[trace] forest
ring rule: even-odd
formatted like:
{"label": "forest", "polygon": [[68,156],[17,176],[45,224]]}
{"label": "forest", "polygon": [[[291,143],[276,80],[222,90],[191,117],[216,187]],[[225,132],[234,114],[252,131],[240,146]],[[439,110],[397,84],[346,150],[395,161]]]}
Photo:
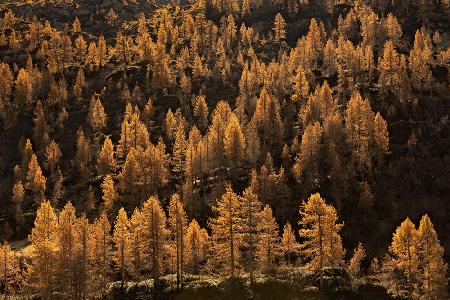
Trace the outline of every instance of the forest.
{"label": "forest", "polygon": [[1,0],[0,13],[0,296],[9,299],[449,299],[450,219],[450,0]]}

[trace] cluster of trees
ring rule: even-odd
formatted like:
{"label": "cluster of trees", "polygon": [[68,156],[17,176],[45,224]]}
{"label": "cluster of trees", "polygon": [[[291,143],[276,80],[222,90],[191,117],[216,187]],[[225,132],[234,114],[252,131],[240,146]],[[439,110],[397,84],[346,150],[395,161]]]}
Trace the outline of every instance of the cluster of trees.
{"label": "cluster of trees", "polygon": [[[22,9],[35,4],[7,5],[11,10],[0,11],[0,137],[7,142],[0,144],[0,237],[7,239],[22,239],[31,232],[32,259],[22,258],[5,244],[1,252],[4,293],[21,290],[39,291],[44,298],[61,291],[76,298],[105,291],[106,283],[112,280],[137,280],[151,276],[156,281],[166,273],[176,273],[178,286],[183,286],[183,274],[208,274],[220,269],[231,277],[269,271],[281,265],[300,265],[323,276],[326,268],[345,267],[357,286],[363,273],[380,282],[393,294],[416,298],[442,298],[446,284],[444,253],[430,219],[424,215],[417,231],[408,219],[397,229],[387,255],[366,271],[362,243],[346,262],[340,234],[353,246],[360,240],[369,245],[368,256],[379,256],[388,242],[375,240],[405,216],[418,217],[426,207],[440,231],[445,226],[448,188],[442,165],[448,165],[447,110],[450,49],[445,42],[449,35],[440,23],[449,13],[449,1],[320,1],[198,0],[186,6],[170,3],[142,13],[135,20],[105,4],[96,6],[88,21],[82,15],[63,25],[56,20],[28,18]],[[66,7],[76,1],[40,1],[40,6]],[[361,226],[386,231],[368,238],[360,233]],[[310,199],[302,204],[298,215],[298,199]],[[332,201],[327,205],[318,193]],[[338,223],[338,213],[347,226]],[[144,4],[132,3],[133,9]]]}
{"label": "cluster of trees", "polygon": [[344,260],[345,254],[340,233],[343,225],[339,223],[335,208],[326,202],[318,193],[311,195],[307,201],[303,201],[299,210],[299,243],[290,223],[286,223],[281,233],[269,205],[263,205],[250,187],[238,196],[229,185],[214,207],[214,214],[208,222],[211,235],[197,223],[196,219],[189,220],[179,195],[173,193],[166,211],[157,197],[152,196],[128,216],[124,208],[120,209],[112,226],[104,210],[92,223],[84,215],[78,216],[73,206],[69,201],[58,214],[47,200],[40,205],[29,239],[31,243],[31,257],[21,257],[5,242],[0,249],[0,280],[5,294],[38,292],[45,300],[55,293],[60,293],[76,298],[104,295],[111,280],[120,279],[123,285],[126,280],[140,280],[150,276],[154,281],[154,285],[158,287],[160,276],[176,272],[178,288],[183,288],[183,274],[214,274],[235,277],[248,273],[252,284],[255,272],[266,274],[282,265],[301,267],[306,271],[314,271],[320,275],[321,286],[325,269],[344,268],[351,277],[354,287],[358,286],[365,274],[370,274],[394,295],[417,299],[442,299],[446,294],[446,272],[447,266],[443,260],[443,250],[431,221],[427,215],[422,216],[418,230],[408,218],[395,231],[389,251],[380,263],[375,257],[367,271],[363,267],[366,251],[360,242],[348,262]]}

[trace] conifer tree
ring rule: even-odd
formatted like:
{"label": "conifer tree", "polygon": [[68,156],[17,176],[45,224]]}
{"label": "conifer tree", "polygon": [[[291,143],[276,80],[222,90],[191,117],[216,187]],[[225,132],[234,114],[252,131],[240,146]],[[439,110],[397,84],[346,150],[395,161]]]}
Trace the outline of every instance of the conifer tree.
{"label": "conifer tree", "polygon": [[203,265],[205,264],[210,246],[208,233],[206,229],[200,227],[200,226],[195,219],[190,222],[188,227],[186,231],[185,242],[186,248],[185,262],[186,260],[186,269],[190,271],[190,273],[195,274],[199,274]]}
{"label": "conifer tree", "polygon": [[102,212],[96,220],[90,225],[90,238],[93,242],[92,248],[91,250],[93,259],[91,263],[92,274],[91,276],[92,284],[96,290],[100,292],[100,296],[106,294],[106,285],[108,281],[110,262],[113,254],[111,244],[112,238],[110,233],[111,231],[111,226],[109,221],[105,212]]}
{"label": "conifer tree", "polygon": [[14,285],[18,283],[19,275],[19,265],[18,260],[15,253],[11,248],[8,242],[3,242],[0,248],[0,282],[2,286],[3,293],[6,299],[13,293],[14,289]]}
{"label": "conifer tree", "polygon": [[75,255],[77,239],[76,235],[77,217],[76,219],[75,209],[69,201],[59,215],[58,221],[57,246],[58,244],[57,259],[57,266],[56,268],[58,284],[61,285],[61,289],[73,297],[77,292],[75,284],[76,264]]}
{"label": "conifer tree", "polygon": [[384,264],[392,263],[393,267],[392,272],[398,271],[403,280],[397,282],[397,288],[405,292],[410,298],[413,295],[415,286],[417,285],[419,278],[419,268],[418,245],[417,241],[418,237],[417,231],[413,223],[412,223],[409,218],[402,222],[393,235],[392,242],[389,248],[390,259],[385,261]]}
{"label": "conifer tree", "polygon": [[46,187],[46,179],[43,174],[40,166],[38,162],[35,154],[32,154],[31,159],[28,166],[28,170],[26,180],[26,189],[32,193],[35,203],[40,203],[43,199]]}
{"label": "conifer tree", "polygon": [[144,223],[141,212],[139,208],[135,208],[130,220],[130,242],[132,250],[131,249],[132,255],[133,273],[138,280],[142,272],[141,271],[143,268],[143,261],[145,248],[144,239]]}
{"label": "conifer tree", "polygon": [[245,147],[245,142],[241,127],[237,118],[235,114],[233,113],[230,118],[229,122],[226,128],[224,136],[224,148],[226,156],[231,163],[234,167],[240,164],[243,158]]}
{"label": "conifer tree", "polygon": [[283,233],[281,238],[280,247],[281,253],[283,258],[287,263],[289,266],[292,262],[292,258],[297,256],[299,253],[299,245],[297,241],[293,230],[290,223],[288,223],[284,226]]}
{"label": "conifer tree", "polygon": [[206,130],[208,123],[208,107],[206,101],[205,96],[201,95],[196,97],[194,111],[195,116],[198,118],[198,123],[199,127],[202,131]]}
{"label": "conifer tree", "polygon": [[107,116],[105,112],[104,108],[99,98],[98,97],[92,96],[92,98],[90,104],[88,115],[88,119],[89,123],[91,126],[94,133],[97,134],[101,133],[102,129],[106,126],[107,120]]}
{"label": "conifer tree", "polygon": [[111,174],[109,174],[105,176],[101,185],[102,191],[102,205],[104,210],[107,214],[110,213],[112,208],[113,208],[118,197],[116,190],[114,186],[114,182],[112,177]]}
{"label": "conifer tree", "polygon": [[275,18],[274,23],[273,32],[274,30],[274,36],[275,42],[279,43],[281,45],[282,39],[283,41],[286,37],[286,31],[285,27],[286,25],[284,20],[280,13],[278,13]]}
{"label": "conifer tree", "polygon": [[257,247],[257,255],[259,263],[266,269],[271,269],[276,258],[279,254],[279,229],[275,219],[273,216],[272,210],[269,205],[266,205],[260,213],[258,217],[259,221],[257,227],[259,234],[259,239]]}
{"label": "conifer tree", "polygon": [[320,168],[321,154],[323,147],[322,140],[323,130],[319,122],[316,122],[307,126],[303,134],[301,144],[301,149],[296,158],[293,168],[293,173],[299,182],[305,182],[309,188],[314,188],[320,180]]}
{"label": "conifer tree", "polygon": [[421,298],[428,299],[442,299],[448,296],[446,289],[448,279],[446,277],[447,265],[444,261],[443,257],[444,253],[444,249],[440,244],[437,234],[431,221],[427,214],[422,216],[417,233],[418,251],[418,255],[420,262],[419,270],[420,274],[420,279],[419,294]]}
{"label": "conifer tree", "polygon": [[121,277],[121,286],[123,289],[126,273],[131,270],[131,247],[130,242],[129,220],[125,211],[122,207],[118,213],[114,226],[113,239],[115,247],[113,255],[114,262],[115,262],[117,267],[120,271]]}
{"label": "conifer tree", "polygon": [[240,255],[239,250],[239,246],[241,242],[241,234],[240,236],[242,220],[239,212],[240,202],[237,195],[233,192],[232,187],[228,185],[224,194],[213,208],[216,218],[209,218],[209,225],[212,231],[212,249],[215,254],[213,264],[217,264],[222,267],[225,272],[233,278],[235,275],[235,271]]}
{"label": "conifer tree", "polygon": [[358,245],[354,250],[353,255],[350,260],[348,264],[348,269],[350,276],[354,278],[355,279],[357,279],[362,275],[361,266],[362,261],[365,259],[365,249],[362,243],[358,243]]}
{"label": "conifer tree", "polygon": [[151,196],[144,204],[141,211],[144,222],[144,231],[145,233],[144,238],[147,251],[145,255],[148,267],[151,269],[153,279],[156,287],[159,283],[159,279],[162,272],[162,262],[165,255],[165,251],[167,243],[168,232],[166,225],[166,215],[159,201],[155,196]]}
{"label": "conifer tree", "polygon": [[300,210],[300,219],[299,224],[301,228],[299,232],[304,241],[300,245],[302,252],[308,261],[306,265],[306,269],[314,270],[320,273],[321,283],[322,285],[323,273],[325,267],[337,267],[343,264],[344,251],[341,238],[339,234],[343,225],[338,223],[336,210],[332,206],[327,204],[318,193],[310,196],[307,202],[302,202]]}
{"label": "conifer tree", "polygon": [[247,249],[246,253],[243,253],[243,257],[245,260],[244,266],[247,268],[250,274],[250,279],[253,283],[253,276],[256,269],[256,260],[257,256],[256,253],[258,241],[258,232],[257,228],[260,218],[259,214],[261,210],[261,204],[256,194],[252,190],[251,188],[247,188],[244,192],[241,198],[241,203],[240,212],[242,220],[242,245]]}
{"label": "conifer tree", "polygon": [[184,261],[185,245],[185,238],[187,223],[187,219],[185,211],[179,195],[175,193],[171,197],[168,210],[169,215],[168,222],[169,228],[171,232],[171,242],[175,245],[176,253],[176,261],[177,283],[177,287],[178,289],[183,286]]}
{"label": "conifer tree", "polygon": [[99,155],[97,163],[97,173],[100,175],[104,175],[115,170],[117,163],[114,156],[115,155],[114,146],[110,138],[106,137]]}
{"label": "conifer tree", "polygon": [[58,247],[57,243],[58,225],[58,219],[56,214],[48,201],[43,201],[37,211],[34,226],[28,238],[33,246],[33,258],[31,268],[31,278],[44,299],[49,299],[55,289],[55,271],[54,264]]}
{"label": "conifer tree", "polygon": [[[360,94],[357,92],[352,95],[350,100],[347,105],[345,120],[345,126],[347,134],[347,140],[355,163],[358,170],[362,172],[366,171],[370,172],[372,169],[372,162],[370,149],[371,137],[373,130],[373,123],[374,117],[368,99],[363,100]],[[386,133],[380,132],[378,133],[382,135]]]}

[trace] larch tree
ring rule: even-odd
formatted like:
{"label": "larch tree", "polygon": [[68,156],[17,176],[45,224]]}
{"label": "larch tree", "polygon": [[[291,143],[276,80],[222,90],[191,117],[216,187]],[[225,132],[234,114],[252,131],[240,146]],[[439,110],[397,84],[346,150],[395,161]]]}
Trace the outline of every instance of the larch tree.
{"label": "larch tree", "polygon": [[350,276],[354,279],[358,279],[362,274],[361,265],[366,256],[365,253],[365,249],[362,243],[358,243],[358,245],[354,250],[353,255],[348,263],[348,271]]}
{"label": "larch tree", "polygon": [[155,286],[159,284],[159,279],[162,272],[162,262],[165,255],[165,250],[169,233],[166,226],[167,220],[166,215],[158,198],[152,196],[144,203],[141,211],[144,223],[144,238],[147,251],[145,255],[147,265],[151,270],[153,279],[155,283]]}
{"label": "larch tree", "polygon": [[279,230],[278,225],[273,215],[272,210],[269,205],[265,205],[265,206],[262,210],[258,215],[258,222],[257,226],[258,234],[259,238],[257,246],[257,255],[259,263],[263,266],[264,269],[269,270],[272,268],[276,257],[280,255],[279,240]]}
{"label": "larch tree", "polygon": [[99,291],[100,295],[104,295],[106,291],[110,269],[110,262],[112,257],[113,251],[111,244],[112,239],[111,234],[111,225],[105,212],[102,212],[98,218],[94,220],[90,227],[90,238],[93,242],[91,250],[93,259],[91,262],[92,276],[91,274],[92,285]]}
{"label": "larch tree", "polygon": [[257,257],[256,253],[258,242],[258,231],[257,227],[260,220],[260,213],[262,205],[257,196],[252,190],[251,188],[247,188],[244,192],[240,200],[241,204],[240,208],[240,212],[242,220],[241,230],[242,240],[242,245],[245,250],[243,253],[244,268],[245,266],[248,270],[250,275],[250,280],[252,283],[254,279],[253,276],[256,269]]}
{"label": "larch tree", "polygon": [[57,267],[55,268],[57,273],[57,281],[63,291],[67,293],[70,297],[74,297],[77,292],[75,284],[76,267],[77,263],[75,259],[75,255],[77,239],[76,235],[77,219],[73,205],[69,201],[60,213],[58,219],[59,223],[57,237],[57,243],[58,247],[57,256]]}
{"label": "larch tree", "polygon": [[419,278],[419,268],[418,245],[418,234],[414,224],[408,218],[402,222],[393,235],[392,242],[389,248],[389,255],[390,259],[385,261],[384,264],[392,264],[393,267],[391,272],[397,272],[401,275],[403,280],[398,280],[396,289],[406,293],[409,297],[413,297],[415,286],[417,285]]}
{"label": "larch tree", "polygon": [[88,121],[94,133],[94,134],[99,135],[104,128],[107,124],[107,115],[102,104],[100,99],[94,95],[93,94],[90,104],[88,114]]}
{"label": "larch tree", "polygon": [[30,191],[33,196],[33,200],[37,203],[41,202],[43,199],[46,187],[46,179],[43,174],[40,166],[38,162],[35,154],[32,154],[28,167],[28,171],[26,179],[26,189]]}
{"label": "larch tree", "polygon": [[371,156],[370,147],[373,129],[374,114],[371,109],[370,104],[368,99],[363,99],[360,94],[357,92],[351,96],[350,102],[349,100],[345,114],[345,124],[347,140],[352,156],[352,158],[357,168],[361,172],[371,172],[373,164]]}
{"label": "larch tree", "polygon": [[373,127],[373,133],[372,140],[373,148],[372,152],[373,154],[373,158],[376,163],[379,171],[380,169],[385,157],[389,150],[389,134],[387,128],[387,122],[383,118],[379,112],[377,112],[374,118]]}
{"label": "larch tree", "polygon": [[319,122],[316,122],[307,126],[303,134],[301,142],[301,149],[295,160],[295,163],[293,167],[293,173],[296,179],[300,182],[305,182],[310,189],[314,189],[320,181],[320,165],[323,148],[322,138],[323,134],[323,130]]}
{"label": "larch tree", "polygon": [[299,244],[296,239],[294,232],[290,223],[287,223],[284,227],[280,243],[280,250],[283,258],[285,262],[289,265],[291,265],[293,257],[297,257],[299,253]]}
{"label": "larch tree", "polygon": [[23,185],[21,181],[19,181],[14,184],[12,191],[11,199],[15,206],[15,212],[14,216],[16,221],[17,229],[18,230],[20,230],[23,225],[24,221],[23,210],[23,203],[25,199],[25,190]]}
{"label": "larch tree", "polygon": [[46,158],[46,162],[45,163],[49,171],[50,171],[53,175],[62,157],[62,153],[58,144],[53,140],[51,140],[51,141],[47,147],[45,153]]}
{"label": "larch tree", "polygon": [[198,125],[201,130],[204,131],[206,130],[208,123],[208,108],[205,96],[204,95],[200,95],[196,97],[195,102],[194,110],[194,114],[198,119]]}
{"label": "larch tree", "polygon": [[419,267],[420,277],[419,294],[422,299],[445,299],[448,295],[446,289],[448,278],[446,278],[447,270],[447,265],[443,259],[444,249],[441,245],[435,229],[428,215],[424,214],[421,219],[418,230],[417,242],[418,248],[418,255],[420,263]]}
{"label": "larch tree", "polygon": [[226,156],[233,166],[234,167],[238,166],[243,159],[245,147],[245,142],[241,127],[237,118],[235,114],[233,113],[230,118],[229,122],[226,128],[224,138],[224,148]]}
{"label": "larch tree", "polygon": [[184,209],[183,204],[178,194],[174,193],[171,197],[168,210],[168,223],[171,234],[171,241],[174,245],[176,250],[176,261],[177,283],[177,288],[183,287],[183,277],[185,262],[184,264],[185,244],[185,237],[187,225],[187,218],[186,213]]}
{"label": "larch tree", "polygon": [[306,265],[306,269],[314,270],[320,273],[320,280],[322,285],[323,274],[325,267],[337,267],[343,265],[344,250],[342,246],[342,241],[340,235],[340,231],[343,225],[338,223],[336,210],[332,206],[327,204],[318,192],[317,193],[310,196],[307,202],[302,203],[300,209],[300,219],[299,224],[301,228],[299,232],[304,241],[300,245],[303,254],[308,261]]}
{"label": "larch tree", "polygon": [[212,231],[211,239],[212,245],[212,250],[215,254],[213,264],[216,264],[230,276],[235,278],[235,270],[238,264],[238,260],[240,256],[239,247],[241,240],[241,233],[242,221],[240,213],[240,206],[241,204],[237,195],[233,191],[230,185],[228,185],[224,194],[213,208],[216,218],[209,218],[209,225]]}
{"label": "larch tree", "polygon": [[115,157],[114,145],[109,137],[106,137],[99,155],[97,163],[97,173],[100,175],[104,175],[114,171],[117,165],[117,163]]}
{"label": "larch tree", "polygon": [[105,176],[101,185],[102,191],[102,207],[104,211],[108,214],[111,213],[112,209],[113,208],[118,197],[111,174],[109,174]]}
{"label": "larch tree", "polygon": [[56,277],[54,265],[58,248],[57,242],[58,228],[58,218],[56,214],[48,201],[43,201],[37,211],[34,226],[28,238],[32,245],[32,252],[31,279],[38,289],[44,299],[49,299],[52,293],[55,289],[55,277]]}
{"label": "larch tree", "polygon": [[13,293],[14,289],[14,285],[18,283],[19,267],[19,262],[15,253],[7,242],[3,242],[0,248],[0,283],[2,286],[3,293],[6,299]]}
{"label": "larch tree", "polygon": [[186,231],[185,242],[185,255],[186,269],[190,271],[190,273],[195,274],[199,274],[202,269],[202,267],[206,262],[210,246],[209,236],[207,230],[201,227],[195,219],[190,222],[188,227]]}
{"label": "larch tree", "polygon": [[275,17],[273,30],[274,32],[274,36],[275,42],[279,43],[281,46],[281,42],[286,38],[286,28],[285,30],[286,25],[285,21],[279,12]]}
{"label": "larch tree", "polygon": [[125,210],[122,207],[119,211],[114,225],[113,240],[115,247],[113,257],[115,263],[120,272],[121,276],[121,286],[123,289],[126,273],[132,269],[131,260],[131,255],[130,234],[129,227],[130,223]]}
{"label": "larch tree", "polygon": [[145,229],[141,211],[139,208],[135,208],[132,215],[130,219],[130,242],[132,250],[131,249],[132,254],[133,274],[138,281],[140,278],[141,272],[143,268],[143,261],[145,248],[144,239]]}

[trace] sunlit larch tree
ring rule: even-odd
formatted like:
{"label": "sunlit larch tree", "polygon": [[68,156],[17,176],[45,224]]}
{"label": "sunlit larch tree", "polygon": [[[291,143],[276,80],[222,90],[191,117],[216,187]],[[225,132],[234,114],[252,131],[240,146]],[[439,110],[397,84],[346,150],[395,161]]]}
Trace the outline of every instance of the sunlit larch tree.
{"label": "sunlit larch tree", "polygon": [[202,271],[202,267],[205,265],[209,250],[210,246],[209,236],[207,230],[201,227],[195,219],[190,222],[188,227],[186,231],[185,242],[185,252],[186,270],[193,274],[198,274]]}
{"label": "sunlit larch tree", "polygon": [[343,264],[344,251],[341,238],[339,234],[343,224],[337,223],[337,215],[336,211],[332,206],[327,204],[318,193],[310,196],[307,202],[303,202],[300,208],[300,219],[299,224],[301,227],[300,232],[300,237],[304,239],[300,245],[302,253],[307,260],[306,268],[315,271],[320,272],[320,280],[322,285],[323,273],[325,268],[330,267],[337,267]]}
{"label": "sunlit larch tree", "polygon": [[100,296],[106,293],[107,284],[109,279],[110,269],[110,264],[113,252],[111,244],[112,239],[111,234],[111,225],[105,212],[102,212],[94,221],[90,226],[90,238],[93,242],[91,248],[93,260],[89,263],[91,264],[90,268],[92,271],[90,278],[94,290],[99,292]]}
{"label": "sunlit larch tree", "polygon": [[187,218],[186,213],[184,209],[182,201],[179,196],[179,195],[175,193],[171,197],[168,210],[168,226],[170,230],[171,241],[176,251],[176,262],[177,284],[177,288],[183,287],[183,276],[185,265],[185,261],[184,257],[185,253],[185,238],[187,225]]}
{"label": "sunlit larch tree", "polygon": [[106,137],[105,139],[98,158],[97,163],[97,173],[100,175],[104,175],[114,171],[117,165],[117,163],[115,157],[114,145],[109,137]]}
{"label": "sunlit larch tree", "polygon": [[31,281],[44,299],[49,299],[51,295],[55,290],[56,278],[56,270],[54,265],[58,248],[57,242],[58,230],[58,218],[56,214],[48,201],[41,202],[41,204],[36,214],[36,217],[32,231],[28,238],[33,246],[32,255],[33,259],[31,267]]}
{"label": "sunlit larch tree", "polygon": [[46,187],[46,179],[43,174],[40,166],[38,162],[35,154],[32,154],[31,159],[28,166],[28,170],[26,180],[26,189],[29,190],[32,194],[33,199],[35,203],[40,203],[43,199]]}
{"label": "sunlit larch tree", "polygon": [[[392,265],[389,275],[397,274],[401,276],[402,280],[395,279],[395,287],[390,286],[390,283],[385,281],[384,284],[389,284],[385,287],[389,290],[394,290],[399,293],[406,293],[407,297],[412,297],[419,280],[419,268],[418,245],[417,241],[418,237],[417,231],[414,224],[408,218],[402,222],[393,235],[391,244],[389,247],[389,259],[384,260],[383,265]],[[390,269],[385,266],[384,269]]]}
{"label": "sunlit larch tree", "polygon": [[133,274],[137,280],[139,280],[143,266],[143,261],[145,248],[144,239],[144,223],[141,212],[139,208],[135,208],[132,215],[130,219],[130,243],[132,250],[131,250],[133,269]]}
{"label": "sunlit larch tree", "polygon": [[159,285],[159,280],[162,273],[162,266],[163,260],[166,254],[165,252],[169,232],[166,226],[167,219],[164,211],[158,198],[151,196],[143,205],[141,212],[144,222],[144,232],[145,246],[147,250],[145,254],[146,265],[151,269],[152,275],[155,285]]}
{"label": "sunlit larch tree", "polygon": [[258,222],[257,227],[259,238],[257,246],[257,256],[259,264],[266,270],[270,270],[273,266],[275,262],[275,258],[279,256],[280,252],[279,243],[279,230],[278,225],[273,215],[272,210],[269,205],[266,205],[258,215]]}
{"label": "sunlit larch tree", "polygon": [[240,201],[237,195],[233,192],[232,187],[228,185],[224,194],[213,208],[213,210],[216,216],[209,219],[209,225],[212,231],[211,239],[212,245],[212,250],[215,255],[212,259],[211,263],[214,265],[218,265],[228,275],[234,277],[239,258],[240,257],[239,246],[241,242],[241,232],[242,222],[240,214]]}
{"label": "sunlit larch tree", "polygon": [[280,243],[280,249],[282,256],[282,257],[287,264],[290,265],[292,264],[292,260],[293,258],[297,258],[299,254],[299,244],[296,239],[295,234],[290,223],[287,223],[284,227]]}
{"label": "sunlit larch tree", "polygon": [[419,294],[421,298],[428,299],[445,299],[448,295],[446,288],[448,279],[446,277],[447,265],[443,259],[444,249],[441,245],[435,229],[428,215],[425,214],[421,219],[418,230],[418,255],[420,262],[419,268],[420,278]]}
{"label": "sunlit larch tree", "polygon": [[132,270],[131,257],[131,250],[130,229],[129,227],[130,223],[125,210],[121,208],[118,213],[114,226],[113,237],[114,244],[115,246],[113,255],[113,259],[120,273],[121,285],[123,288],[126,274]]}
{"label": "sunlit larch tree", "polygon": [[3,242],[0,248],[0,283],[2,284],[3,294],[7,300],[8,296],[13,294],[16,284],[20,286],[19,277],[20,273],[19,266],[19,262],[15,252],[11,248],[11,247],[7,242]]}
{"label": "sunlit larch tree", "polygon": [[254,272],[256,271],[257,263],[257,253],[256,253],[258,242],[258,226],[260,219],[260,213],[262,205],[257,196],[252,190],[251,188],[247,188],[242,195],[240,202],[240,212],[242,220],[241,230],[242,242],[242,249],[243,247],[242,256],[243,264],[248,270],[251,282],[253,282]]}

